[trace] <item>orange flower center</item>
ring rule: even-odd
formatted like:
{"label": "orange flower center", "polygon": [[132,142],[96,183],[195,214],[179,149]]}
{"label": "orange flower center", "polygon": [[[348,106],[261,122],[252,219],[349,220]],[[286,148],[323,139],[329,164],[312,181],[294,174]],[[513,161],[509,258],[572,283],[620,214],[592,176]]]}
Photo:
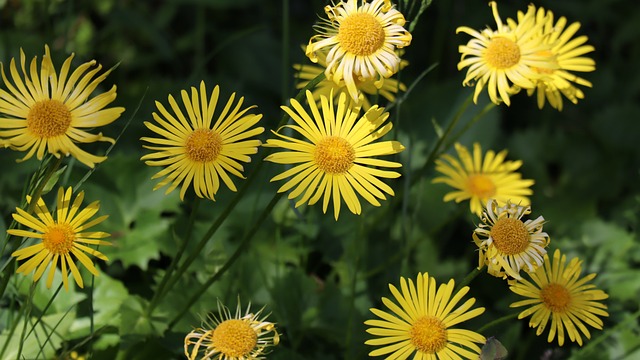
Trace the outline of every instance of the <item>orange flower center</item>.
{"label": "orange flower center", "polygon": [[197,129],[188,136],[185,143],[187,157],[192,161],[204,163],[216,160],[222,150],[223,145],[221,137],[218,133],[208,129]]}
{"label": "orange flower center", "polygon": [[491,67],[499,69],[506,69],[518,64],[521,55],[519,46],[512,40],[502,37],[496,37],[490,41],[485,51],[485,57],[486,61]]}
{"label": "orange flower center", "polygon": [[338,33],[337,38],[341,46],[348,52],[361,56],[367,56],[374,53],[384,45],[386,36],[383,27],[378,19],[373,15],[366,13],[356,13],[348,16],[341,22]]}
{"label": "orange flower center", "polygon": [[43,245],[45,249],[54,254],[61,255],[69,254],[75,240],[75,233],[69,224],[55,224],[47,227],[46,231],[43,235]]}
{"label": "orange flower center", "polygon": [[497,221],[493,226],[490,233],[494,245],[501,253],[508,255],[515,255],[523,252],[529,245],[530,239],[530,235],[524,223],[519,219],[503,217],[497,220]]}
{"label": "orange flower center", "polygon": [[490,198],[494,196],[496,192],[496,187],[492,179],[484,174],[479,174],[469,176],[467,183],[469,191],[473,194],[477,196],[482,199],[486,199]]}
{"label": "orange flower center", "polygon": [[423,316],[414,322],[409,332],[411,344],[420,351],[427,354],[434,354],[446,347],[448,338],[446,328],[443,323],[439,318],[432,316]]}
{"label": "orange flower center", "polygon": [[542,288],[540,296],[543,302],[548,309],[555,313],[562,313],[566,311],[569,307],[571,303],[572,298],[570,293],[566,287],[556,283],[550,283]]}
{"label": "orange flower center", "polygon": [[72,120],[71,113],[66,105],[60,101],[47,99],[35,103],[29,111],[26,118],[27,122],[27,129],[33,134],[40,138],[50,138],[65,134],[70,125]]}
{"label": "orange flower center", "polygon": [[314,153],[314,160],[319,169],[330,174],[339,174],[347,172],[351,167],[356,157],[354,148],[348,141],[340,137],[334,136],[329,136],[319,141],[316,145]]}
{"label": "orange flower center", "polygon": [[230,319],[219,324],[214,330],[212,338],[212,346],[227,358],[244,358],[256,347],[258,338],[255,330],[251,328],[248,322],[237,319]]}

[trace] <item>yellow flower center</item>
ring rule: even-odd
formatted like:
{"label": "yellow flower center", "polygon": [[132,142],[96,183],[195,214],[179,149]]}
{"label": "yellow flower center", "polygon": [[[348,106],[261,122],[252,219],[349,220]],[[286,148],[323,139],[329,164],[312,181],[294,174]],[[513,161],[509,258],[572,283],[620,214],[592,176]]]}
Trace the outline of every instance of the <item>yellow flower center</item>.
{"label": "yellow flower center", "polygon": [[43,235],[43,245],[45,249],[54,254],[61,255],[69,254],[75,240],[75,233],[69,224],[55,224],[47,227],[46,231]]}
{"label": "yellow flower center", "polygon": [[439,318],[432,316],[424,316],[415,321],[410,330],[410,343],[423,353],[433,354],[444,348],[447,344],[447,340],[448,340],[446,328],[443,323]]}
{"label": "yellow flower center", "polygon": [[50,138],[65,134],[70,125],[72,120],[71,113],[66,105],[60,101],[47,99],[35,103],[29,111],[26,118],[27,122],[27,129],[40,138]]}
{"label": "yellow flower center", "polygon": [[488,64],[495,68],[501,69],[505,69],[518,64],[521,55],[519,46],[512,40],[502,37],[496,37],[491,40],[485,51],[485,58]]}
{"label": "yellow flower center", "polygon": [[351,167],[356,157],[354,148],[350,143],[341,137],[334,136],[330,136],[323,139],[317,143],[314,153],[314,160],[319,169],[330,174],[339,174],[347,172]]}
{"label": "yellow flower center", "polygon": [[519,219],[503,217],[497,220],[491,230],[490,235],[496,248],[504,254],[509,255],[513,255],[518,254],[526,250],[529,245],[530,235],[524,223]]}
{"label": "yellow flower center", "polygon": [[243,358],[251,352],[256,347],[258,338],[255,330],[252,329],[248,322],[237,319],[230,319],[223,322],[216,327],[213,333],[212,339],[213,347],[223,354],[228,358]]}
{"label": "yellow flower center", "polygon": [[496,192],[496,187],[492,179],[484,174],[479,174],[469,176],[467,185],[470,192],[475,195],[482,199],[486,199],[490,198],[494,196]]}
{"label": "yellow flower center", "polygon": [[565,286],[560,285],[556,283],[550,283],[542,288],[540,296],[541,296],[543,302],[548,309],[555,313],[561,313],[565,312],[568,308],[571,302],[571,295]]}
{"label": "yellow flower center", "polygon": [[373,15],[366,13],[356,13],[350,15],[343,20],[340,25],[337,37],[340,44],[346,51],[361,56],[366,56],[374,53],[384,45],[386,36],[383,27],[378,19]]}
{"label": "yellow flower center", "polygon": [[187,157],[194,162],[200,162],[204,163],[214,161],[218,157],[222,150],[223,145],[221,137],[218,133],[208,129],[197,129],[188,136],[185,143]]}

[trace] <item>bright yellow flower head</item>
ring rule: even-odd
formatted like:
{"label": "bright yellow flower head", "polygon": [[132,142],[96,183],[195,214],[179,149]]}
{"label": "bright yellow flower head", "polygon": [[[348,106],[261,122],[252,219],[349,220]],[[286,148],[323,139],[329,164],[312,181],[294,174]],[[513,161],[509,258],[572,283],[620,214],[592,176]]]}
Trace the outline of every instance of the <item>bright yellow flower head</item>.
{"label": "bright yellow flower head", "polygon": [[261,318],[262,309],[255,314],[250,311],[251,304],[248,305],[244,315],[241,312],[241,308],[239,302],[234,317],[229,310],[218,301],[219,317],[213,315],[209,316],[209,322],[205,322],[205,328],[198,328],[186,335],[184,342],[184,351],[188,360],[206,360],[210,359],[229,360],[245,360],[262,359],[268,348],[279,344],[279,336],[274,323],[266,321],[268,315]]}
{"label": "bright yellow flower head", "polygon": [[89,143],[99,141],[114,142],[112,138],[104,137],[102,133],[92,134],[82,130],[105,126],[116,120],[125,109],[121,107],[104,108],[116,99],[116,85],[107,91],[90,99],[91,94],[108,75],[110,70],[95,77],[102,67],[93,60],[83,64],[70,73],[73,54],[67,58],[58,74],[52,62],[49,47],[45,44],[45,54],[42,59],[40,71],[37,66],[37,57],[33,58],[27,69],[25,53],[21,50],[20,60],[23,76],[19,75],[14,58],[9,66],[13,84],[7,78],[2,63],[2,78],[8,91],[0,88],[0,137],[6,138],[5,145],[19,151],[28,152],[20,161],[26,160],[35,155],[41,161],[46,151],[58,157],[71,155],[87,166],[92,167],[97,163],[104,161],[106,157],[89,154],[78,147],[76,143]]}
{"label": "bright yellow flower head", "polygon": [[433,183],[444,183],[456,189],[455,191],[445,194],[444,201],[452,201],[459,202],[470,199],[470,211],[479,216],[482,214],[483,207],[490,198],[495,199],[499,205],[504,205],[508,200],[523,205],[529,205],[529,200],[527,196],[532,194],[530,187],[534,184],[534,180],[522,179],[520,174],[515,171],[521,167],[523,161],[505,161],[507,150],[503,150],[498,153],[490,150],[483,156],[481,147],[479,143],[473,143],[473,154],[469,153],[468,148],[456,142],[455,147],[458,154],[459,160],[447,154],[443,155],[436,162],[436,170],[445,176],[433,178]]}
{"label": "bright yellow flower head", "polygon": [[561,347],[565,341],[565,330],[571,342],[577,342],[581,347],[583,343],[581,333],[589,340],[591,336],[586,324],[601,331],[604,322],[598,317],[608,317],[607,306],[600,301],[608,298],[607,294],[588,283],[595,278],[597,274],[590,274],[581,278],[581,261],[577,258],[573,258],[567,265],[567,257],[558,250],[555,250],[552,263],[547,253],[544,258],[544,266],[529,274],[532,281],[520,280],[510,287],[511,291],[528,299],[514,302],[510,307],[520,307],[525,306],[529,307],[518,315],[519,320],[531,315],[528,326],[537,328],[536,335],[541,335],[551,320],[550,329],[547,339],[550,344],[557,335],[558,343]]}
{"label": "bright yellow flower head", "polygon": [[284,125],[303,136],[307,140],[301,140],[277,132],[273,133],[280,139],[268,139],[265,146],[291,150],[271,154],[265,160],[281,164],[296,165],[271,179],[277,181],[292,177],[277,192],[284,192],[293,189],[289,195],[289,199],[301,197],[296,203],[296,207],[306,203],[313,205],[323,197],[323,212],[326,212],[330,199],[333,198],[334,217],[337,221],[342,199],[350,210],[354,214],[361,214],[361,205],[358,199],[358,194],[374,206],[380,206],[378,199],[386,199],[384,193],[394,196],[394,192],[390,186],[383,182],[378,178],[396,178],[401,175],[394,171],[383,170],[382,168],[401,168],[401,163],[373,158],[377,156],[390,155],[401,152],[405,148],[398,141],[377,141],[392,129],[392,123],[385,123],[390,115],[375,105],[359,118],[360,109],[347,107],[346,93],[341,94],[335,108],[333,96],[321,97],[321,114],[311,92],[307,90],[306,94],[311,116],[296,99],[291,99],[291,107],[282,106],[283,110],[293,119],[296,125]]}
{"label": "bright yellow flower head", "polygon": [[469,309],[476,303],[473,297],[458,306],[461,299],[469,292],[469,287],[465,286],[454,294],[455,283],[453,279],[437,287],[435,279],[427,274],[418,273],[415,285],[412,279],[400,278],[400,291],[390,283],[389,287],[397,303],[383,296],[382,301],[391,312],[386,312],[373,308],[369,310],[379,318],[365,321],[365,325],[371,326],[366,331],[377,338],[367,340],[365,344],[379,347],[369,353],[369,356],[387,356],[394,359],[398,358],[405,359],[413,355],[412,359],[478,359],[481,349],[477,344],[483,344],[486,340],[482,335],[470,330],[457,328],[455,326],[478,316],[484,312],[484,308]]}
{"label": "bright yellow flower head", "polygon": [[[37,232],[18,229],[6,230],[11,235],[42,240],[38,243],[13,252],[12,255],[19,261],[27,258],[31,258],[18,267],[17,272],[25,275],[35,271],[34,282],[39,279],[50,265],[46,286],[51,287],[58,262],[60,260],[64,287],[68,290],[68,269],[70,270],[77,285],[83,288],[83,281],[72,255],[96,277],[99,273],[86,253],[105,261],[109,259],[100,252],[84,245],[112,245],[108,241],[98,240],[110,236],[107,232],[86,231],[104,220],[109,216],[105,215],[90,219],[99,211],[99,201],[93,202],[81,210],[81,204],[84,198],[84,192],[80,192],[71,203],[72,190],[70,186],[65,192],[61,187],[57,194],[57,208],[54,218],[41,198],[37,202],[35,209],[35,217],[20,208],[16,208],[17,213],[12,214],[13,220]],[[27,197],[27,201],[31,204],[31,197]]]}
{"label": "bright yellow flower head", "polygon": [[477,104],[477,97],[486,85],[491,101],[497,104],[503,103],[510,105],[510,96],[518,92],[523,88],[527,89],[534,88],[536,80],[539,76],[539,71],[534,71],[533,67],[543,70],[554,70],[557,66],[551,61],[552,57],[549,51],[550,47],[539,34],[543,24],[536,22],[534,5],[530,5],[528,10],[517,24],[504,24],[499,16],[496,2],[490,2],[497,26],[497,30],[485,29],[480,32],[468,27],[458,27],[456,33],[464,32],[474,37],[466,44],[459,47],[461,59],[457,66],[459,71],[468,66],[467,73],[463,82],[465,86],[475,86],[474,100]]}
{"label": "bright yellow flower head", "polygon": [[543,230],[544,218],[540,216],[534,220],[522,220],[523,216],[530,214],[532,209],[528,206],[520,206],[508,202],[505,206],[499,207],[494,199],[490,199],[487,204],[486,210],[483,214],[482,221],[474,231],[473,239],[479,250],[479,269],[486,265],[490,275],[505,279],[509,276],[521,280],[520,270],[531,273],[541,266],[549,241],[549,236]]}
{"label": "bright yellow flower head", "polygon": [[161,166],[166,167],[152,177],[155,178],[165,177],[154,187],[154,191],[171,183],[165,194],[172,192],[181,183],[180,197],[182,200],[192,182],[197,196],[213,200],[220,186],[220,178],[231,191],[237,190],[228,173],[242,178],[243,167],[239,162],[251,162],[249,155],[256,154],[261,141],[251,138],[260,134],[265,130],[261,127],[254,127],[263,115],[246,114],[253,106],[241,110],[244,97],[240,98],[234,107],[235,92],[231,96],[215,122],[212,122],[219,98],[219,86],[215,87],[209,99],[204,81],[201,81],[199,91],[195,87],[191,87],[191,96],[184,90],[180,93],[186,112],[186,117],[171,94],[168,99],[173,115],[159,102],[155,102],[160,114],[153,112],[153,117],[157,124],[145,122],[145,126],[161,137],[158,138],[144,137],[140,139],[150,144],[142,147],[156,151],[141,157],[148,166]]}
{"label": "bright yellow flower head", "polygon": [[405,17],[385,0],[373,0],[369,3],[365,0],[346,0],[334,5],[327,5],[325,9],[328,19],[323,19],[315,27],[318,34],[311,38],[306,49],[306,54],[313,62],[317,62],[320,53],[326,54],[326,78],[339,84],[343,81],[354,102],[358,100],[359,94],[357,82],[374,81],[379,89],[382,85],[382,81],[396,73],[399,69],[401,61],[395,50],[410,45],[412,37],[408,31],[404,29]]}

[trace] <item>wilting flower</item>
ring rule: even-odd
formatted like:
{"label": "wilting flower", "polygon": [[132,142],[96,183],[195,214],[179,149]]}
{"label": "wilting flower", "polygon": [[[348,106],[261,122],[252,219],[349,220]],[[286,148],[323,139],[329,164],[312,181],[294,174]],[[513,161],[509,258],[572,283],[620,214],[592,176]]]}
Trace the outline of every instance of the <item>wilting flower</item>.
{"label": "wilting flower", "polygon": [[[539,109],[543,107],[546,99],[552,107],[561,111],[563,107],[562,95],[575,104],[584,97],[584,93],[573,84],[591,87],[592,83],[573,74],[572,71],[583,72],[590,72],[595,70],[595,63],[592,58],[581,56],[595,50],[593,46],[584,44],[588,41],[588,36],[573,37],[580,28],[580,23],[575,22],[567,27],[567,19],[561,16],[554,25],[554,17],[552,11],[539,8],[536,14],[536,23],[542,24],[539,35],[548,46],[549,50],[543,50],[542,54],[551,56],[552,68],[542,68],[532,67],[533,70],[541,75],[534,82],[536,87],[527,89],[528,96],[537,93],[537,101]],[[526,16],[519,11],[517,20],[522,21]]]}
{"label": "wilting flower", "polygon": [[[184,342],[184,349],[186,357],[190,360],[200,359],[205,360],[213,359],[224,360],[241,360],[262,359],[268,348],[279,344],[279,336],[274,323],[266,321],[267,315],[261,318],[262,309],[254,314],[250,310],[250,303],[243,316],[239,302],[234,317],[228,309],[218,301],[219,317],[210,314],[209,321],[204,321],[203,328],[197,328],[186,335]],[[193,348],[189,352],[191,345]]]}
{"label": "wilting flower", "polygon": [[543,24],[536,22],[535,7],[530,5],[526,14],[521,17],[517,23],[504,24],[499,16],[496,2],[490,2],[497,26],[497,30],[485,29],[480,32],[465,26],[457,28],[456,33],[464,32],[474,37],[467,44],[459,47],[461,59],[458,65],[458,70],[468,67],[467,73],[463,82],[466,87],[475,85],[474,100],[477,104],[477,97],[486,85],[491,101],[497,104],[503,103],[510,105],[509,96],[519,92],[521,88],[530,89],[535,87],[535,82],[541,71],[553,70],[557,68],[549,51],[550,47],[539,34]]}
{"label": "wilting flower", "polygon": [[522,217],[531,213],[531,208],[527,206],[521,206],[508,202],[505,206],[499,207],[494,199],[490,199],[482,218],[482,223],[474,230],[473,239],[475,243],[479,248],[479,270],[486,264],[488,268],[488,273],[497,277],[507,278],[509,276],[521,280],[519,273],[521,268],[530,273],[536,270],[543,262],[543,257],[546,253],[546,248],[549,243],[549,236],[543,230],[544,218],[540,216],[534,220],[522,221]]}
{"label": "wilting flower", "polygon": [[395,50],[407,46],[411,43],[411,34],[404,29],[405,19],[402,13],[385,4],[385,0],[374,0],[370,3],[365,0],[358,6],[359,0],[345,0],[333,5],[327,5],[325,9],[328,19],[323,19],[315,27],[318,34],[311,38],[306,49],[306,54],[313,62],[317,62],[321,52],[326,54],[326,77],[338,84],[343,81],[354,102],[358,100],[359,94],[357,82],[372,80],[377,82],[376,87],[381,88],[383,79],[391,76],[399,70],[401,61]]}
{"label": "wilting flower", "polygon": [[298,164],[274,177],[270,181],[278,181],[292,176],[277,192],[283,192],[294,189],[289,195],[289,199],[300,197],[295,206],[299,206],[305,203],[313,205],[323,197],[323,212],[326,212],[330,199],[333,198],[334,217],[338,219],[342,199],[353,214],[361,214],[361,205],[358,199],[358,194],[374,206],[380,206],[378,199],[386,199],[384,194],[394,195],[393,189],[378,178],[396,178],[400,176],[398,172],[379,169],[401,167],[400,163],[373,158],[375,156],[390,155],[402,152],[404,148],[398,141],[377,141],[391,130],[393,124],[389,123],[383,125],[390,115],[375,105],[359,118],[360,109],[347,107],[346,95],[342,93],[337,102],[337,109],[334,108],[334,96],[321,97],[322,110],[321,114],[311,92],[307,90],[306,95],[311,113],[311,117],[298,101],[291,99],[291,107],[282,106],[283,110],[293,119],[296,125],[284,125],[303,136],[306,140],[300,140],[277,132],[273,133],[281,139],[268,139],[265,146],[281,148],[292,151],[279,152],[269,155],[265,160],[282,164]]}
{"label": "wilting flower", "polygon": [[[12,214],[15,221],[35,231],[35,232],[18,229],[10,229],[6,231],[11,235],[39,239],[39,243],[13,252],[12,256],[17,257],[18,261],[31,258],[18,267],[17,272],[25,275],[35,271],[34,282],[39,279],[50,265],[46,286],[51,287],[58,262],[60,260],[64,287],[68,290],[68,271],[70,271],[79,287],[83,287],[83,281],[73,256],[96,277],[98,272],[91,260],[85,253],[106,261],[107,257],[100,252],[85,245],[111,245],[108,241],[98,240],[110,236],[107,232],[86,231],[104,220],[109,216],[105,215],[90,219],[99,211],[99,201],[94,201],[85,208],[81,208],[81,204],[84,198],[84,191],[79,192],[71,204],[72,188],[68,187],[66,193],[61,187],[57,194],[57,208],[54,218],[41,198],[36,203],[34,216],[19,208],[16,208],[17,213]],[[27,195],[29,205],[33,199]]]}
{"label": "wilting flower", "polygon": [[[368,97],[379,95],[391,102],[395,101],[396,94],[400,91],[406,91],[406,85],[393,78],[383,78],[379,81],[371,80],[356,81],[356,85],[360,91],[357,101],[350,101],[350,106],[360,106],[365,111],[371,108],[372,104]],[[294,75],[300,80],[295,87],[301,89],[308,85],[311,80],[314,79],[326,69],[326,54],[320,51],[317,55],[317,64],[320,66],[310,65],[294,64],[294,68],[299,71]],[[333,94],[335,102],[339,98],[340,94],[348,92],[345,82],[341,81],[337,83],[330,79],[325,79],[312,89],[314,99],[319,103],[321,95],[327,97]],[[402,60],[399,67],[402,68],[408,64],[407,60]],[[348,100],[352,100],[349,96]]]}
{"label": "wilting flower", "polygon": [[74,54],[67,58],[58,75],[52,62],[49,47],[45,44],[45,54],[42,59],[40,72],[37,67],[37,57],[33,58],[27,71],[25,53],[21,50],[20,60],[24,81],[16,68],[15,59],[11,59],[10,68],[13,84],[8,79],[2,66],[2,78],[8,90],[0,89],[0,132],[0,137],[6,138],[5,146],[9,146],[14,150],[28,152],[20,161],[26,160],[35,155],[41,161],[46,151],[58,157],[71,155],[87,166],[92,167],[97,163],[104,161],[107,157],[93,155],[79,148],[75,143],[88,143],[102,141],[114,143],[114,140],[99,133],[91,134],[81,129],[95,128],[107,125],[116,120],[125,109],[121,107],[104,108],[116,99],[116,86],[105,92],[90,99],[91,95],[101,82],[103,82],[111,70],[105,72],[95,77],[102,68],[99,64],[94,68],[96,61],[92,60],[81,65],[70,74],[71,64]]}
{"label": "wilting flower", "polygon": [[145,121],[144,125],[161,138],[144,137],[140,139],[151,144],[142,146],[155,152],[145,155],[140,159],[150,166],[164,166],[165,168],[154,175],[152,179],[164,177],[154,188],[155,190],[169,184],[165,194],[172,192],[181,182],[180,198],[184,200],[184,195],[192,181],[197,196],[213,199],[220,186],[220,178],[231,191],[237,190],[228,173],[242,178],[243,167],[240,162],[251,162],[249,155],[255,154],[261,143],[258,139],[249,139],[262,133],[265,128],[253,126],[261,119],[262,115],[246,114],[253,106],[241,110],[244,97],[234,106],[235,93],[233,93],[213,125],[212,121],[219,97],[219,86],[215,87],[209,101],[204,81],[201,81],[199,92],[195,87],[191,87],[191,96],[183,89],[181,93],[183,103],[187,113],[186,117],[173,97],[169,94],[168,101],[174,114],[168,111],[160,102],[155,102],[160,114],[153,112],[153,117],[157,124]]}
{"label": "wilting flower", "polygon": [[456,189],[455,191],[445,194],[444,201],[452,201],[459,202],[470,199],[470,211],[479,216],[482,214],[483,207],[490,198],[495,199],[499,205],[504,205],[508,200],[523,205],[529,205],[529,200],[527,196],[532,194],[530,187],[534,184],[534,180],[522,179],[520,174],[515,171],[521,167],[523,161],[505,161],[507,150],[503,150],[496,154],[493,150],[488,150],[483,158],[481,147],[479,143],[474,143],[472,156],[467,148],[456,142],[455,147],[458,154],[459,160],[447,154],[443,155],[436,162],[436,170],[444,175],[433,179],[433,183],[444,183]]}
{"label": "wilting flower", "polygon": [[552,263],[547,253],[544,259],[544,266],[529,274],[533,283],[526,280],[520,280],[510,287],[511,291],[528,299],[514,302],[511,307],[530,306],[518,315],[519,320],[531,315],[529,322],[529,327],[537,327],[536,335],[541,335],[551,319],[550,330],[546,341],[552,342],[556,335],[560,346],[564,345],[565,335],[565,328],[571,342],[577,342],[581,347],[583,343],[581,333],[590,340],[590,333],[585,325],[601,330],[604,322],[598,317],[608,317],[607,306],[600,301],[609,297],[606,293],[589,283],[597,275],[593,273],[581,278],[581,262],[578,258],[574,258],[567,264],[566,255],[562,254],[559,250],[555,250]]}
{"label": "wilting flower", "polygon": [[452,296],[455,286],[453,278],[446,284],[441,284],[436,290],[436,281],[426,273],[418,273],[416,284],[410,279],[400,278],[400,291],[390,283],[389,287],[397,303],[383,297],[382,301],[390,313],[373,308],[369,310],[380,319],[364,321],[369,327],[366,331],[378,338],[366,340],[365,344],[379,347],[369,353],[370,357],[387,355],[391,358],[407,358],[414,354],[414,359],[478,359],[481,350],[478,345],[485,342],[484,336],[466,329],[454,328],[458,324],[476,317],[484,312],[484,308],[471,309],[475,302],[474,297],[457,306],[460,301],[469,290],[467,286],[463,287]]}

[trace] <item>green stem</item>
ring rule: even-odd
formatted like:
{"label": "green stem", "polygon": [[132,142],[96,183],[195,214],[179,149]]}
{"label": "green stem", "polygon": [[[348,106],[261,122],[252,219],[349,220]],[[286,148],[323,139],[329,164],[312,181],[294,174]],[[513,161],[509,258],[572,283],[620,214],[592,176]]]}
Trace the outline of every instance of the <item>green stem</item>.
{"label": "green stem", "polygon": [[[25,305],[26,311],[25,309],[26,314],[24,318],[24,323],[20,338],[16,359],[19,360],[21,359],[21,354],[27,329],[28,319],[31,313],[32,303],[33,296],[35,292],[36,283],[34,281],[30,287],[30,291],[29,296],[27,300],[27,304]],[[10,334],[8,338],[9,339],[11,338],[12,334]],[[3,351],[4,354],[4,348]]]}
{"label": "green stem", "polygon": [[164,274],[147,310],[147,315],[150,315],[157,305],[158,303],[158,299],[164,295],[167,290],[167,284],[172,274],[182,257],[191,237],[192,231],[194,224],[198,207],[200,203],[198,196],[194,196],[193,204],[189,218],[185,235],[176,255],[172,260],[169,267]]}
{"label": "green stem", "polygon": [[457,285],[454,291],[454,293],[458,291],[469,284],[472,280],[480,274],[482,270],[482,268],[478,268],[476,267],[461,280]]}
{"label": "green stem", "polygon": [[480,333],[486,332],[489,329],[504,322],[506,322],[517,318],[519,313],[512,313],[497,319],[484,325],[475,332]]}
{"label": "green stem", "polygon": [[224,274],[234,263],[244,251],[263,222],[271,212],[274,207],[283,195],[283,193],[276,193],[261,214],[254,222],[252,227],[242,240],[239,246],[219,270],[214,274],[203,284],[197,290],[191,298],[187,301],[187,305],[175,316],[169,324],[168,331],[170,331],[176,324],[189,310],[194,303],[206,292],[208,288]]}
{"label": "green stem", "polygon": [[454,143],[470,128],[478,121],[481,119],[489,112],[497,106],[494,102],[490,102],[464,126],[461,130],[451,137],[451,140],[443,147],[446,149],[450,147]]}

